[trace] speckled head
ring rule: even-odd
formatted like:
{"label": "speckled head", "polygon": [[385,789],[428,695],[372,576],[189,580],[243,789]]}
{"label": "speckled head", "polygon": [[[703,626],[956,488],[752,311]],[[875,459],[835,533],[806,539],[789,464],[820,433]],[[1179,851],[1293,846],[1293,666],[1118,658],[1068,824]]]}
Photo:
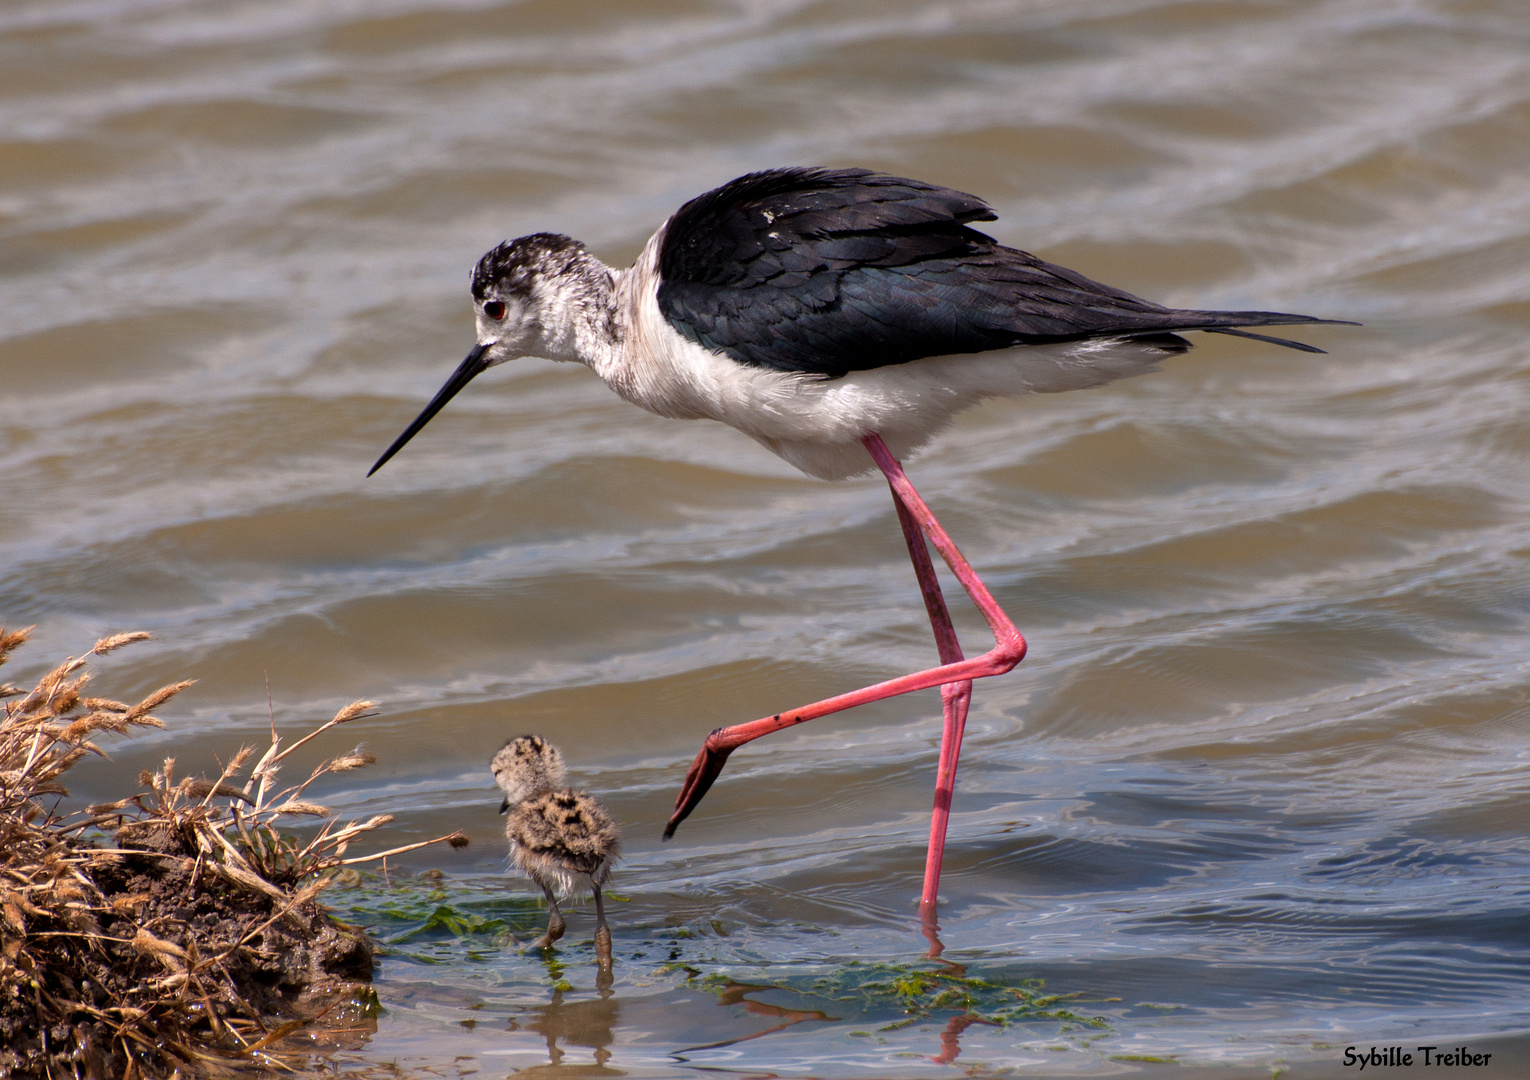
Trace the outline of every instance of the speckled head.
{"label": "speckled head", "polygon": [[508,741],[494,756],[490,766],[497,783],[506,792],[500,813],[507,812],[511,806],[540,793],[562,787],[566,778],[566,767],[561,753],[554,745],[537,735],[524,735]]}
{"label": "speckled head", "polygon": [[588,352],[614,340],[617,334],[613,271],[593,256],[581,243],[561,234],[537,233],[502,243],[481,257],[470,280],[475,312],[477,344],[412,423],[377,460],[368,475],[378,470],[422,429],[456,394],[478,375],[492,367],[528,355],[554,360],[589,362]]}
{"label": "speckled head", "polygon": [[534,284],[539,278],[561,276],[578,270],[590,257],[588,250],[580,242],[561,234],[549,233],[536,233],[503,242],[485,254],[476,265],[472,277],[471,287],[474,300],[480,304],[494,296],[525,299],[530,296]]}
{"label": "speckled head", "polygon": [[502,243],[485,254],[473,270],[471,289],[475,306],[477,340],[485,351],[481,360],[485,368],[527,355],[567,361],[581,360],[573,339],[576,323],[593,320],[607,336],[614,334],[611,272],[579,242],[561,234],[537,233]]}

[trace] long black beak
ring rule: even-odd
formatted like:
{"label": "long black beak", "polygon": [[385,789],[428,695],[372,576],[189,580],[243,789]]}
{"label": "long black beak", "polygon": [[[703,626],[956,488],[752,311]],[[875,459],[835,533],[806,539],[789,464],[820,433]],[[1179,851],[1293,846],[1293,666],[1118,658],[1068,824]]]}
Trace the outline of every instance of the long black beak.
{"label": "long black beak", "polygon": [[490,366],[484,359],[490,346],[481,344],[473,349],[418,416],[380,457],[367,473],[369,477],[379,469],[406,444],[461,390],[475,377]]}
{"label": "long black beak", "polygon": [[505,797],[502,802],[499,812],[501,814],[506,814],[511,807],[511,803],[507,796]]}

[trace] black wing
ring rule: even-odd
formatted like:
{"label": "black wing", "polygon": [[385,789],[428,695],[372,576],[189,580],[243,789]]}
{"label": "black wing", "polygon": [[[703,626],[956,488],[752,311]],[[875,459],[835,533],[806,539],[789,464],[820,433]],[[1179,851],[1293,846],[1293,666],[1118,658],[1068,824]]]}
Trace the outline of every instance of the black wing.
{"label": "black wing", "polygon": [[[967,224],[997,218],[991,207],[973,196],[925,183],[858,170],[788,168],[749,174],[685,203],[668,222],[660,256],[659,308],[667,321],[687,338],[745,364],[832,376],[934,356],[978,352],[1011,346],[1120,336],[1147,337],[1194,329],[1233,332],[1235,327],[1329,322],[1305,316],[1266,312],[1217,312],[1167,309],[1000,244]],[[1292,347],[1320,351],[1282,339],[1243,334]]]}

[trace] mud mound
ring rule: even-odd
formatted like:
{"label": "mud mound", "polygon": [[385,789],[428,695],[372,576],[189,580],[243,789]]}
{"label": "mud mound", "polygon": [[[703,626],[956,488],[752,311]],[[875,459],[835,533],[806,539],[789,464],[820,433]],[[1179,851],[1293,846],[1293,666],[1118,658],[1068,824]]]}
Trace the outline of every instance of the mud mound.
{"label": "mud mound", "polygon": [[[302,799],[314,779],[370,764],[372,756],[357,750],[328,759],[302,782],[282,789],[276,782],[283,757],[328,729],[368,714],[369,702],[357,702],[287,748],[273,730],[271,745],[239,783],[254,749],[240,748],[215,779],[175,777],[174,758],[138,778],[146,791],[74,815],[58,816],[48,806],[66,793],[59,779],[80,757],[99,752],[95,737],[163,723],[149,714],[189,683],[167,686],[135,705],[83,696],[85,659],[71,659],[47,674],[31,692],[0,684],[5,713],[0,722],[0,1078],[194,1075],[265,1068],[277,1062],[283,1039],[311,1026],[352,1027],[368,1013],[373,950],[362,932],[333,920],[317,899],[334,869],[425,846],[413,844],[368,856],[345,857],[350,841],[391,821],[388,814],[342,825],[332,818],[307,842],[282,833],[282,820],[291,815],[329,817],[328,809]],[[148,636],[136,634],[103,639],[92,652],[98,655]],[[0,664],[27,636],[0,630]],[[428,842],[467,843],[460,833]]]}

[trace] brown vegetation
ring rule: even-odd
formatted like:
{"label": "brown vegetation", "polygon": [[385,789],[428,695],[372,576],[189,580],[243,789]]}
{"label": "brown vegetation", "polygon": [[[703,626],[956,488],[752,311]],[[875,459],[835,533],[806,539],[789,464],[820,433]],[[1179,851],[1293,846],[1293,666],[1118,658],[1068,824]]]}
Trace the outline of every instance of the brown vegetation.
{"label": "brown vegetation", "polygon": [[[87,657],[69,660],[46,674],[32,691],[0,684],[4,713],[0,723],[0,1077],[130,1077],[214,1072],[269,1065],[281,1039],[320,1019],[332,1027],[365,1013],[373,951],[361,932],[334,921],[315,900],[335,868],[425,846],[416,844],[369,856],[345,857],[350,841],[391,821],[389,814],[343,825],[333,818],[306,842],[283,835],[278,826],[287,815],[329,817],[327,808],[305,800],[306,789],[321,776],[364,766],[374,759],[359,749],[327,759],[301,782],[281,789],[276,780],[283,759],[318,734],[367,714],[370,702],[354,702],[307,736],[284,748],[273,724],[270,745],[245,775],[255,750],[241,747],[214,778],[176,777],[174,758],[138,778],[145,790],[124,799],[61,817],[50,805],[66,794],[61,776],[86,754],[101,754],[96,737],[163,723],[150,714],[190,683],[167,685],[135,705],[82,695]],[[149,636],[141,633],[106,637],[91,650],[96,656]],[[28,636],[0,628],[0,665]],[[467,843],[460,833],[429,842]]]}

